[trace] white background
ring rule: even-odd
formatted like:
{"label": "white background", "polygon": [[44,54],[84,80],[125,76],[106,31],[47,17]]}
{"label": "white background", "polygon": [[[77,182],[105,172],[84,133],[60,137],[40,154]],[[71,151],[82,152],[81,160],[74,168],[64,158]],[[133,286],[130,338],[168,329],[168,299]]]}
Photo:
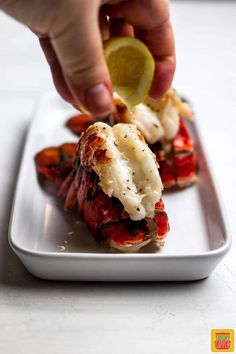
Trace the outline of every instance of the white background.
{"label": "white background", "polygon": [[[190,283],[67,283],[42,281],[32,277],[24,268],[8,246],[7,233],[12,199],[25,135],[35,104],[44,92],[53,90],[49,70],[41,53],[37,41],[29,31],[3,14],[0,14],[0,224],[0,354],[16,354],[107,353],[163,353],[168,354],[185,352],[189,354],[210,353],[210,330],[214,328],[236,328],[236,307],[235,303],[236,283],[236,247],[234,243],[230,252],[207,280]],[[232,236],[236,233],[236,76],[236,3],[225,1],[173,1],[172,6],[172,16],[176,37],[178,65],[174,85],[179,91],[190,98],[194,106],[204,143],[218,182],[226,211]]]}

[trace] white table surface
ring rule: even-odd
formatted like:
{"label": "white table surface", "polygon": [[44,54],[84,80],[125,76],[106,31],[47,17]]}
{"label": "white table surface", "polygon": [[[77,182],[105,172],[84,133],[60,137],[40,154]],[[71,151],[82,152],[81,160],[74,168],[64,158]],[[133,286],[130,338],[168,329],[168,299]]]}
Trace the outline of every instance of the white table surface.
{"label": "white table surface", "polygon": [[[236,287],[236,247],[234,243],[230,252],[209,278],[203,281],[184,283],[70,283],[42,281],[32,277],[9,248],[7,239],[8,225],[13,194],[25,135],[35,104],[43,92],[53,90],[49,71],[34,36],[26,29],[1,13],[0,18],[0,227],[0,354],[16,354],[113,353],[163,353],[168,354],[185,352],[191,354],[210,353],[210,330],[214,328],[236,328],[236,303],[235,299]],[[175,87],[190,98],[194,105],[204,142],[220,188],[232,235],[236,234],[236,89],[236,2],[218,1],[173,1],[172,6],[172,16],[176,34],[178,65],[175,80]]]}

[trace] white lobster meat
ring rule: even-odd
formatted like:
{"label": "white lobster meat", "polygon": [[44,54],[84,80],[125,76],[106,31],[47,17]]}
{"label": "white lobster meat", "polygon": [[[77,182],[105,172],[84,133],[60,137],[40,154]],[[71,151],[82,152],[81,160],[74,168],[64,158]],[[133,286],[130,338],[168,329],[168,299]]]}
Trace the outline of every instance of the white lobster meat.
{"label": "white lobster meat", "polygon": [[160,200],[162,191],[162,184],[158,170],[158,165],[154,155],[147,145],[143,137],[138,130],[136,126],[129,124],[117,124],[113,127],[101,122],[97,122],[88,128],[86,132],[82,134],[80,142],[80,159],[83,166],[95,171],[99,178],[99,183],[104,193],[111,197],[115,197],[120,200],[129,216],[133,220],[140,220],[146,217],[153,218],[156,203]]}
{"label": "white lobster meat", "polygon": [[117,94],[114,94],[114,100],[116,105],[117,111],[114,115],[114,120],[123,123],[128,123],[135,124],[144,136],[146,140],[149,144],[153,144],[164,139],[165,140],[173,139],[177,133],[179,128],[179,117],[182,115],[187,118],[192,119],[193,114],[189,105],[181,100],[174,89],[170,89],[161,100],[155,100],[149,97],[146,98],[145,102],[136,106],[132,112],[129,111],[125,104]]}

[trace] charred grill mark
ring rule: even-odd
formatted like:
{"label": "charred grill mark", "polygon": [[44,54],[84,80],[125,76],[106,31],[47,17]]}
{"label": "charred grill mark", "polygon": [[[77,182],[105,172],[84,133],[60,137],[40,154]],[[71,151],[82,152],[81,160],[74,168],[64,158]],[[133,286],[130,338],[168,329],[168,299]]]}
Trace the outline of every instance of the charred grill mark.
{"label": "charred grill mark", "polygon": [[87,201],[91,201],[94,200],[101,190],[100,186],[98,185],[99,179],[97,175],[93,170],[91,173],[90,181],[91,179],[91,184],[89,188],[88,189],[87,197],[86,199]]}
{"label": "charred grill mark", "polygon": [[112,115],[112,117],[115,123],[124,122],[126,122],[126,116],[128,112],[127,106],[121,103],[116,102],[115,105],[115,110]]}
{"label": "charred grill mark", "polygon": [[79,157],[81,161],[82,166],[86,168],[91,168],[97,164],[98,163],[103,163],[108,162],[111,160],[106,154],[107,149],[103,149],[103,145],[104,147],[106,140],[101,137],[96,134],[98,133],[94,133],[89,136],[85,135],[81,138],[80,143],[79,142],[80,147],[79,151],[80,151]]}
{"label": "charred grill mark", "polygon": [[128,243],[132,244],[132,242],[143,242],[150,237],[150,232],[145,219],[138,221],[133,221],[127,217],[126,219],[120,220],[119,223],[115,222],[111,222],[104,225],[99,226],[96,231],[96,238],[100,241],[98,242],[107,243],[110,235],[111,239],[117,243],[124,246]]}

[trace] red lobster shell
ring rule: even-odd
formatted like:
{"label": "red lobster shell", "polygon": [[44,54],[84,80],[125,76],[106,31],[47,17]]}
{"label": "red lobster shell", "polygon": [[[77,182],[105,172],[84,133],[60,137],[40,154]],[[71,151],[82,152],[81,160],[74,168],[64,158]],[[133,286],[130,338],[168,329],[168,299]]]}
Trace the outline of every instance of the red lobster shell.
{"label": "red lobster shell", "polygon": [[[146,98],[144,103],[135,107],[134,111],[130,112],[127,106],[120,97],[114,94],[115,110],[112,115],[113,124],[118,123],[130,123],[136,125],[141,132],[145,136],[150,148],[155,154],[160,167],[160,173],[163,184],[165,188],[180,187],[186,187],[196,182],[197,162],[193,141],[188,127],[183,116],[192,121],[193,113],[190,105],[183,100],[174,89],[169,89],[163,97],[159,100],[154,100],[148,97]],[[82,114],[72,117],[67,121],[66,125],[74,134],[79,135],[87,128],[94,118],[91,115]]]}
{"label": "red lobster shell", "polygon": [[[80,139],[79,144],[69,144],[70,157],[68,160],[67,151],[62,146],[56,147],[51,147],[40,152],[35,157],[36,167],[38,172],[59,186],[58,195],[65,199],[65,209],[71,209],[77,207],[79,219],[85,222],[98,242],[112,247],[124,252],[136,252],[142,247],[149,243],[155,243],[160,246],[169,229],[168,219],[161,199],[156,203],[153,217],[146,217],[140,220],[131,220],[123,205],[120,200],[114,197],[110,197],[104,193],[99,184],[99,177],[91,168],[96,159],[106,159],[107,157],[99,147],[102,143],[96,135],[90,135],[85,157],[84,138]],[[92,153],[87,152],[92,147]]]}
{"label": "red lobster shell", "polygon": [[[179,129],[174,138],[168,141],[158,142],[155,144],[149,144],[150,148],[155,154],[160,167],[159,172],[165,189],[180,187],[187,187],[195,183],[197,179],[197,158],[194,150],[194,146],[190,131],[185,122],[184,118],[180,118]],[[80,135],[82,128],[81,124],[83,125],[85,115],[82,113],[82,123],[80,121],[80,114],[73,117],[67,122],[67,126],[71,131],[77,135]],[[89,115],[88,122],[92,118]],[[164,145],[168,145],[168,150]]]}

